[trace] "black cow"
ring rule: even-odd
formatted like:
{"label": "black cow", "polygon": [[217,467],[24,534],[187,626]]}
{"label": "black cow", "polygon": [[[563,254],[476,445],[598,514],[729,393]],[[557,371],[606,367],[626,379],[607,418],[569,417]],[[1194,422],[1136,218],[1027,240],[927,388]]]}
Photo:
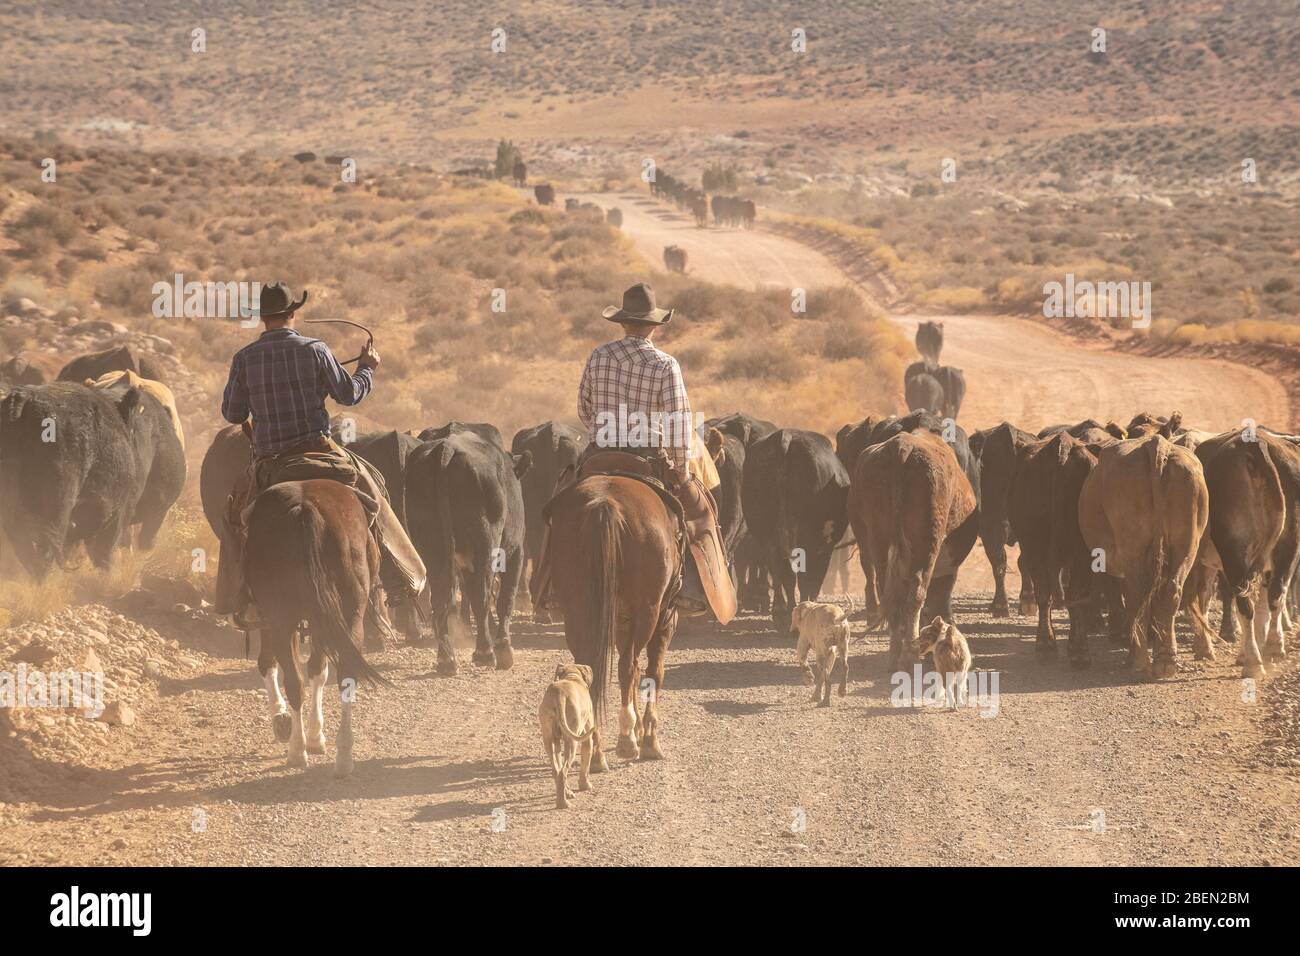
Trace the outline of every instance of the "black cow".
{"label": "black cow", "polygon": [[[1007,618],[1010,614],[1005,586],[1007,563],[1006,545],[1016,545],[1017,539],[1008,517],[1008,499],[1019,449],[1035,441],[1034,436],[1005,422],[998,426],[977,432],[970,439],[970,446],[980,463],[980,538],[993,573],[995,588],[991,609],[992,616]],[[1035,605],[1030,577],[1022,572],[1019,611],[1022,615],[1032,613]]]}
{"label": "black cow", "polygon": [[[516,460],[495,443],[467,430],[419,445],[407,458],[406,507],[410,536],[427,568],[440,674],[454,674],[457,668],[448,630],[448,615],[458,579],[471,607],[476,625],[475,663],[509,670],[513,662],[509,626],[524,561],[524,503],[519,479],[531,465],[531,456],[526,452]],[[488,639],[489,603],[497,583],[495,640]]]}
{"label": "black cow", "polygon": [[[942,385],[929,371],[922,370],[905,376],[904,389],[905,402],[909,411],[928,411],[935,414],[942,414],[945,407],[945,397]],[[909,366],[908,373],[913,371]]]}
{"label": "black cow", "polygon": [[768,435],[777,430],[777,426],[772,422],[754,418],[742,412],[735,412],[727,415],[710,418],[704,422],[705,429],[715,428],[723,434],[737,436],[747,447],[755,441]]}
{"label": "black cow", "polygon": [[744,441],[735,435],[710,427],[706,434],[705,443],[719,476],[720,484],[713,492],[718,509],[718,518],[726,555],[734,577],[736,576],[735,563],[737,549],[747,532],[741,496],[746,449]]}
{"label": "black cow", "polygon": [[748,448],[742,479],[742,502],[747,525],[759,544],[776,587],[772,618],[781,630],[789,631],[791,613],[796,600],[796,582],[801,600],[813,600],[821,591],[834,547],[843,538],[848,519],[846,509],[849,477],[824,435],[796,429],[779,429],[756,441]]}
{"label": "black cow", "polygon": [[501,434],[497,427],[489,423],[468,423],[456,421],[452,421],[440,427],[429,427],[420,432],[418,437],[421,442],[429,442],[448,437],[452,435],[467,432],[477,435],[504,450],[504,442]]}
{"label": "black cow", "polygon": [[138,353],[132,347],[123,345],[80,356],[67,363],[59,372],[58,380],[83,383],[88,379],[94,380],[111,371],[130,370],[144,378],[166,383],[160,364],[154,359]]}
{"label": "black cow", "polygon": [[[755,609],[762,613],[770,612],[771,599],[766,560],[743,519],[743,504],[737,492],[734,503],[740,531],[733,549],[728,551],[738,591],[738,599],[742,607]],[[777,425],[768,421],[754,418],[742,412],[736,412],[708,419],[703,427],[716,429],[725,437],[737,438],[746,450],[755,441],[775,431]],[[732,462],[739,461],[737,475],[742,474],[744,457],[733,457]],[[719,467],[720,479],[726,480]],[[722,505],[719,501],[720,518]]]}
{"label": "black cow", "polygon": [[187,475],[185,451],[168,408],[147,391],[132,388],[124,380],[101,390],[119,404],[127,399],[128,393],[137,392],[139,407],[132,424],[133,438],[137,469],[145,478],[144,485],[131,517],[130,525],[139,526],[138,545],[146,551],[153,547],[164,519],[183,491]]}
{"label": "black cow", "polygon": [[83,542],[95,566],[108,568],[114,546],[124,539],[147,478],[137,465],[137,440],[143,445],[148,427],[141,421],[145,408],[141,391],[131,388],[117,402],[105,392],[69,382],[45,385],[18,387],[0,402],[0,523],[19,560],[35,578],[42,579],[54,565],[65,565],[68,553]]}
{"label": "black cow", "polygon": [[565,468],[575,464],[588,443],[588,435],[573,427],[559,422],[549,421],[515,433],[510,450],[516,457],[528,453],[531,457],[531,467],[522,475],[521,482],[525,516],[525,560],[534,564],[539,560],[545,522],[541,510],[554,494],[557,481]]}
{"label": "black cow", "polygon": [[[420,440],[407,433],[394,430],[368,433],[359,437],[345,447],[372,465],[381,475],[392,507],[403,527],[408,527],[406,512],[406,465],[411,452],[420,445]],[[420,624],[414,602],[407,601],[395,608],[391,614],[392,623],[412,642],[420,642],[422,635]],[[373,640],[375,636],[368,631],[368,639]],[[367,629],[372,626],[368,618]]]}
{"label": "black cow", "polygon": [[945,417],[956,419],[959,415],[966,391],[966,383],[962,369],[946,366],[939,366],[930,373],[941,386],[944,397],[944,402],[941,413]]}
{"label": "black cow", "polygon": [[406,527],[406,466],[410,455],[422,442],[407,432],[391,431],[373,432],[360,436],[345,447],[375,467],[383,478],[391,505],[400,522]]}
{"label": "black cow", "polygon": [[923,321],[919,323],[915,338],[915,343],[918,350],[929,364],[938,366],[944,341],[944,326],[942,322]]}
{"label": "black cow", "polygon": [[1055,654],[1055,634],[1051,619],[1053,603],[1066,605],[1069,615],[1069,652],[1072,665],[1079,668],[1089,664],[1086,605],[1093,591],[1092,555],[1084,540],[1079,523],[1079,500],[1081,488],[1097,462],[1084,444],[1064,432],[1020,445],[1016,452],[1016,464],[1008,496],[1007,513],[1012,530],[1020,543],[1022,582],[1031,582],[1038,609],[1037,650],[1049,654]]}

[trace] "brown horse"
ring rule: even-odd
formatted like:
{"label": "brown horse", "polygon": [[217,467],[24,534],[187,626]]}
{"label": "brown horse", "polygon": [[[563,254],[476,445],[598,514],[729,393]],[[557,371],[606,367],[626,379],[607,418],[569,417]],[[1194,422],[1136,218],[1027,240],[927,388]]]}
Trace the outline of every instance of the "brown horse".
{"label": "brown horse", "polygon": [[[566,642],[576,662],[592,667],[597,725],[592,770],[600,773],[608,768],[601,747],[601,723],[613,649],[617,648],[621,702],[618,756],[633,759],[663,759],[658,741],[657,696],[663,684],[665,657],[678,620],[674,602],[680,586],[682,553],[678,519],[652,487],[631,477],[595,475],[577,483],[550,502],[552,586],[564,615]],[[647,654],[647,679],[640,687],[639,657],[644,648]],[[637,713],[637,691],[645,701],[644,718]]]}
{"label": "brown horse", "polygon": [[[288,766],[305,769],[308,753],[325,753],[322,705],[328,663],[334,666],[341,697],[341,721],[337,738],[335,775],[345,776],[353,770],[351,715],[358,682],[386,683],[360,653],[365,621],[378,580],[379,552],[368,526],[368,516],[356,493],[348,486],[327,479],[281,482],[260,493],[246,512],[247,538],[243,553],[245,574],[263,622],[259,666],[274,704],[279,695],[277,673],[282,670],[290,714],[284,713],[283,699],[275,721],[276,737],[288,742]],[[303,717],[304,690],[298,650],[304,632],[311,637],[311,653],[305,679],[311,706]]]}

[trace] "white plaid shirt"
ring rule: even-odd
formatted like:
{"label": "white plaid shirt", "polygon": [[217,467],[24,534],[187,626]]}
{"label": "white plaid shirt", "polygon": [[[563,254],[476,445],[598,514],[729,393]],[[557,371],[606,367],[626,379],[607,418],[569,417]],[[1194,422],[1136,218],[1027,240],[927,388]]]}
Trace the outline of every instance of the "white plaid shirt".
{"label": "white plaid shirt", "polygon": [[[676,469],[685,472],[690,448],[694,421],[678,361],[641,337],[628,336],[595,348],[584,369],[578,393],[578,413],[592,440],[603,447],[643,447],[634,430],[625,424],[634,412],[649,418],[660,415],[670,416],[661,427],[650,425],[649,447],[664,446]],[[609,441],[612,427],[617,437],[614,442]]]}

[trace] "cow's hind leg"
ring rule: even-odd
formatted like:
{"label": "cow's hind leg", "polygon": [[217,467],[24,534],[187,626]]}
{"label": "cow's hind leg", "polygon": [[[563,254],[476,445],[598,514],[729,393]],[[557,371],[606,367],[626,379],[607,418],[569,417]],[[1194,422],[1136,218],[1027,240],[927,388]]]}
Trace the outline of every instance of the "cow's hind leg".
{"label": "cow's hind leg", "polygon": [[995,590],[990,610],[991,615],[995,617],[1006,618],[1010,615],[1005,583],[1007,567],[1007,556],[1004,542],[1000,533],[996,535],[981,536],[981,541],[992,570],[995,586]]}
{"label": "cow's hind leg", "polygon": [[1046,567],[1036,567],[1034,571],[1032,584],[1038,610],[1038,622],[1036,634],[1036,651],[1046,657],[1054,657],[1056,652],[1055,641],[1055,634],[1051,619],[1051,611],[1056,598],[1056,576],[1049,573]]}
{"label": "cow's hind leg", "polygon": [[1174,676],[1176,672],[1175,618],[1181,601],[1182,589],[1175,581],[1167,579],[1159,582],[1152,596],[1150,633],[1154,649],[1154,659],[1152,669],[1152,678],[1158,680]]}
{"label": "cow's hind leg", "polygon": [[1267,646],[1268,627],[1270,620],[1270,612],[1265,588],[1257,583],[1252,602],[1244,608],[1240,609],[1247,618],[1241,643],[1241,648],[1237,661],[1243,668],[1242,676],[1245,678],[1258,679],[1266,676],[1266,670],[1260,649]]}
{"label": "cow's hind leg", "polygon": [[468,601],[474,621],[476,640],[472,659],[473,663],[483,666],[495,666],[496,661],[490,638],[489,606],[492,575],[485,570],[481,573],[476,572],[469,580],[463,580],[462,594],[468,597]]}
{"label": "cow's hind leg", "polygon": [[507,569],[502,576],[496,599],[496,629],[494,637],[494,650],[497,670],[509,670],[513,664],[513,652],[511,643],[510,624],[513,613],[515,599],[522,573],[523,555],[519,554],[511,557],[507,563]]}

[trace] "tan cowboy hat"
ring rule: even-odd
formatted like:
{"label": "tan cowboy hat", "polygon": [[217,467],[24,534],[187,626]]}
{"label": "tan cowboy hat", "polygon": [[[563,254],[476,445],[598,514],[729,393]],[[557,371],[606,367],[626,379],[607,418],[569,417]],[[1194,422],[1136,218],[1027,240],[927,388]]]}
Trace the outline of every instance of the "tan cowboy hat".
{"label": "tan cowboy hat", "polygon": [[641,322],[658,325],[664,325],[671,321],[674,309],[657,309],[654,290],[646,283],[637,283],[626,290],[623,296],[623,304],[621,308],[612,305],[605,308],[602,312],[603,318],[615,322]]}

